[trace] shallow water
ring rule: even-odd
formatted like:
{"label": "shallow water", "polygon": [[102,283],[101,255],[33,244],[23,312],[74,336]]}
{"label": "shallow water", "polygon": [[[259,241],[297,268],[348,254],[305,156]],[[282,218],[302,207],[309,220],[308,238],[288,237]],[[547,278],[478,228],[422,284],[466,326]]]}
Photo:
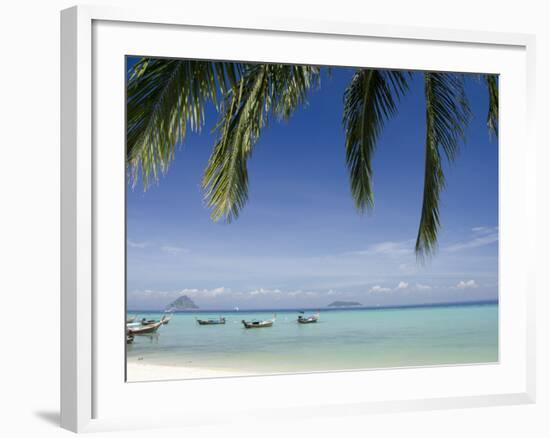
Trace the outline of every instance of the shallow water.
{"label": "shallow water", "polygon": [[[413,366],[497,362],[498,358],[498,305],[493,303],[404,308],[372,309],[354,309],[322,311],[320,322],[313,324],[298,324],[296,320],[298,313],[294,310],[278,311],[274,327],[248,330],[241,325],[241,319],[271,319],[273,311],[241,312],[225,312],[226,325],[199,326],[194,318],[218,317],[220,313],[190,312],[176,313],[168,325],[161,327],[155,336],[137,336],[134,343],[126,347],[128,360],[140,360],[150,364],[201,367],[212,369],[248,371],[252,374]],[[139,316],[160,318],[160,314],[140,312]]]}

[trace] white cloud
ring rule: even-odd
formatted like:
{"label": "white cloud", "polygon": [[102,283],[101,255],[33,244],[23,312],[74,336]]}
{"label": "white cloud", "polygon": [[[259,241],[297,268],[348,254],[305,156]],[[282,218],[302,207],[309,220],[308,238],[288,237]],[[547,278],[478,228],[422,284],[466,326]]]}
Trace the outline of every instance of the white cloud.
{"label": "white cloud", "polygon": [[[299,289],[298,290],[284,291],[278,288],[274,289],[259,288],[246,292],[236,293],[243,298],[252,297],[256,297],[261,296],[273,298],[278,298],[283,296],[296,298],[297,297],[313,297],[320,296],[322,292],[311,290],[306,291]],[[329,295],[335,294],[332,290],[325,294]]]}
{"label": "white cloud", "polygon": [[133,291],[129,294],[132,298],[147,298],[170,299],[175,299],[182,295],[186,295],[192,298],[197,297],[216,297],[220,295],[230,293],[232,289],[224,287],[217,287],[219,288],[208,289],[186,288],[178,290],[167,291],[151,290],[150,289]]}
{"label": "white cloud", "polygon": [[351,252],[346,254],[355,255],[382,255],[395,256],[402,255],[413,254],[413,241],[411,240],[397,242],[389,241],[374,244],[369,246],[365,249]]}
{"label": "white cloud", "polygon": [[217,297],[217,296],[231,292],[231,288],[219,287],[217,288],[212,289],[204,291],[203,292],[204,294],[209,296],[212,297]]}
{"label": "white cloud", "polygon": [[189,252],[188,249],[182,247],[167,245],[163,245],[160,249],[164,252],[174,255],[178,255],[177,254]]}
{"label": "white cloud", "polygon": [[478,234],[487,234],[495,232],[498,232],[498,227],[496,226],[494,227],[480,226],[478,227],[474,227],[471,229],[473,233]]}
{"label": "white cloud", "polygon": [[478,284],[474,281],[476,280],[470,280],[466,281],[460,281],[455,287],[455,288],[460,289],[477,288],[478,286]]}
{"label": "white cloud", "polygon": [[148,243],[146,242],[141,242],[130,240],[128,238],[127,243],[128,247],[133,248],[144,248],[148,246]]}
{"label": "white cloud", "polygon": [[282,291],[279,289],[268,289],[260,288],[248,292],[248,295],[254,296],[257,295],[274,295],[281,294]]}
{"label": "white cloud", "polygon": [[479,247],[488,245],[497,242],[499,238],[498,233],[498,227],[473,227],[472,230],[472,238],[466,241],[457,243],[446,247],[444,251],[451,252],[455,252]]}
{"label": "white cloud", "polygon": [[372,287],[371,288],[369,291],[371,293],[383,293],[390,292],[391,290],[390,288],[379,286],[381,285],[376,285]]}
{"label": "white cloud", "polygon": [[221,298],[227,299],[254,300],[263,298],[274,299],[292,298],[290,299],[307,298],[340,295],[340,293],[333,290],[326,291],[310,290],[304,290],[300,289],[287,291],[276,288],[271,289],[267,288],[258,288],[250,290],[238,291],[234,291],[230,288],[221,286],[216,288],[206,289],[208,288],[187,288],[176,290],[166,291],[145,289],[147,290],[135,290],[129,293],[129,299],[140,301],[154,301],[167,302],[176,299],[182,295],[186,295],[192,299],[205,300],[213,300]]}
{"label": "white cloud", "polygon": [[396,290],[404,289],[408,288],[409,284],[409,283],[402,281],[400,281],[396,288]]}
{"label": "white cloud", "polygon": [[416,284],[416,289],[419,290],[431,290],[432,288],[432,287],[428,285],[424,285],[419,283]]}

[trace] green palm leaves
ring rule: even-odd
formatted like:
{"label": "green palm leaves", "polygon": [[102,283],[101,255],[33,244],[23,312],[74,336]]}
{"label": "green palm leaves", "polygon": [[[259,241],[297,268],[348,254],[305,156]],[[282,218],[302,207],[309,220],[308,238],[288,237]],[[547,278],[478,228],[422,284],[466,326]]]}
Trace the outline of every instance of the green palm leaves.
{"label": "green palm leaves", "polygon": [[[464,132],[469,119],[470,111],[465,95],[462,75],[450,73],[424,73],[424,83],[426,107],[426,135],[424,187],[421,214],[415,248],[416,254],[421,258],[433,252],[436,246],[438,231],[440,226],[439,207],[440,193],[444,186],[445,182],[442,166],[442,155],[451,162],[455,158],[460,140],[464,138]],[[344,95],[344,124],[346,136],[346,158],[350,176],[351,192],[358,210],[362,212],[373,207],[372,170],[371,163],[377,141],[386,120],[396,113],[398,101],[408,89],[410,75],[400,71],[359,69],[354,75]],[[490,129],[496,129],[497,117],[490,111]]]}
{"label": "green palm leaves", "polygon": [[146,186],[152,178],[157,179],[159,170],[166,171],[168,165],[173,158],[176,145],[184,139],[188,128],[197,131],[203,126],[205,106],[209,101],[217,104],[220,93],[224,94],[236,84],[242,65],[234,63],[201,61],[184,61],[160,59],[142,59],[135,67],[127,88],[127,147],[126,151],[127,161],[134,174],[134,182],[139,171]]}
{"label": "green palm leaves", "polygon": [[243,74],[238,84],[227,94],[222,106],[222,115],[218,125],[219,137],[204,174],[203,185],[206,191],[207,204],[212,210],[212,218],[216,220],[223,219],[230,221],[237,217],[246,202],[248,193],[248,182],[247,161],[262,130],[272,115],[281,118],[288,118],[296,107],[304,102],[309,89],[320,80],[318,67],[302,66],[258,64],[251,67]]}
{"label": "green palm leaves", "polygon": [[407,79],[411,76],[404,72],[366,69],[360,69],[354,75],[344,94],[344,124],[346,135],[346,160],[350,175],[351,192],[357,208],[362,212],[374,206],[374,200],[372,186],[372,170],[371,161],[379,135],[383,128],[385,120],[395,114],[399,97],[408,89]]}
{"label": "green palm leaves", "polygon": [[452,163],[457,153],[459,141],[463,139],[466,126],[469,120],[470,112],[468,104],[465,98],[462,76],[450,73],[424,73],[424,90],[426,106],[426,132],[424,188],[420,223],[415,248],[417,255],[421,257],[428,255],[435,249],[440,222],[439,209],[439,197],[445,183],[444,174],[442,168],[442,154]]}
{"label": "green palm leaves", "polygon": [[[198,131],[204,124],[205,107],[209,104],[215,105],[220,118],[215,127],[217,139],[202,180],[206,203],[212,211],[212,219],[231,221],[238,217],[248,198],[248,161],[263,130],[271,119],[288,119],[296,108],[306,103],[309,91],[320,84],[321,71],[319,67],[275,64],[250,64],[223,62],[142,59],[135,67],[128,85],[127,112],[127,164],[135,182],[140,174],[146,187],[161,172],[165,172],[174,155],[176,145],[184,140],[187,130]],[[435,251],[440,224],[439,199],[445,184],[443,161],[453,162],[471,115],[464,91],[464,74],[427,72],[423,74],[426,118],[424,187],[415,252],[421,258]],[[357,69],[344,93],[344,110],[345,150],[352,197],[358,210],[362,212],[374,206],[372,158],[385,122],[397,112],[400,99],[409,89],[411,74],[406,72],[376,69]],[[482,75],[489,94],[487,125],[491,133],[498,135],[498,76]]]}
{"label": "green palm leaves", "polygon": [[499,106],[498,80],[498,76],[493,74],[487,74],[483,75],[488,89],[489,95],[489,106],[487,118],[487,125],[491,133],[493,133],[496,137],[498,134],[498,110]]}

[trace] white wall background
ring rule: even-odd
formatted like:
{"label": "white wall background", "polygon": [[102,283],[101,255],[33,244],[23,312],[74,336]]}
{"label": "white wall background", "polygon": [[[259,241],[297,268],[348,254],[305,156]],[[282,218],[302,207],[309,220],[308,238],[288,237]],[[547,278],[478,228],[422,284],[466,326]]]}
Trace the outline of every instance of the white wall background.
{"label": "white wall background", "polygon": [[[59,10],[74,5],[70,0],[27,0],[2,4],[0,34],[0,320],[5,327],[0,338],[0,434],[7,437],[32,436],[46,437],[70,435],[58,428],[59,380],[59,46]],[[267,428],[256,425],[236,425],[219,431],[209,428],[199,430],[167,431],[170,436],[212,435],[222,433],[228,437],[260,432],[266,436],[294,437],[306,433],[315,433],[318,437],[351,435],[373,437],[399,436],[440,437],[549,436],[550,392],[549,372],[550,346],[548,342],[550,301],[545,285],[550,258],[546,250],[550,245],[548,200],[550,152],[542,133],[550,118],[550,110],[542,103],[549,98],[550,44],[550,16],[543,1],[504,2],[500,0],[391,0],[384,2],[368,0],[341,0],[326,2],[319,0],[280,0],[264,1],[228,0],[177,1],[155,0],[157,7],[177,7],[222,13],[228,17],[237,14],[306,17],[317,19],[351,21],[533,33],[537,34],[538,117],[540,152],[538,159],[539,194],[538,303],[538,399],[537,405],[411,413],[285,423]],[[143,0],[95,1],[99,4],[129,5],[152,4]],[[109,436],[151,436],[151,431],[109,434]]]}

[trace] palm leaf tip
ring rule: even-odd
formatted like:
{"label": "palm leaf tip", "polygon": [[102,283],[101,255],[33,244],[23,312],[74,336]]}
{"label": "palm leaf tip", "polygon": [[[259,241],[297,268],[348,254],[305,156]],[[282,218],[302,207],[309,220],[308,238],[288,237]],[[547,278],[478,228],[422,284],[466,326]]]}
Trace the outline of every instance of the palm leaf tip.
{"label": "palm leaf tip", "polygon": [[349,173],[351,192],[356,208],[362,213],[374,207],[372,158],[379,136],[387,119],[395,114],[398,101],[408,88],[408,81],[410,74],[399,71],[368,69],[359,69],[354,74],[344,94],[344,113],[343,120],[345,135],[346,162]]}
{"label": "palm leaf tip", "polygon": [[484,77],[487,86],[489,97],[489,101],[487,119],[487,126],[490,133],[495,135],[495,137],[498,137],[499,104],[498,75],[494,74],[485,74]]}
{"label": "palm leaf tip", "polygon": [[465,130],[471,116],[469,106],[465,97],[463,79],[462,75],[451,73],[424,73],[424,83],[426,107],[426,131],[424,187],[420,222],[416,241],[415,250],[417,257],[423,260],[435,252],[437,248],[437,239],[440,226],[440,211],[439,206],[440,194],[445,185],[445,180],[442,165],[442,156],[446,157],[448,161],[452,162],[458,153],[459,143],[464,137]]}

